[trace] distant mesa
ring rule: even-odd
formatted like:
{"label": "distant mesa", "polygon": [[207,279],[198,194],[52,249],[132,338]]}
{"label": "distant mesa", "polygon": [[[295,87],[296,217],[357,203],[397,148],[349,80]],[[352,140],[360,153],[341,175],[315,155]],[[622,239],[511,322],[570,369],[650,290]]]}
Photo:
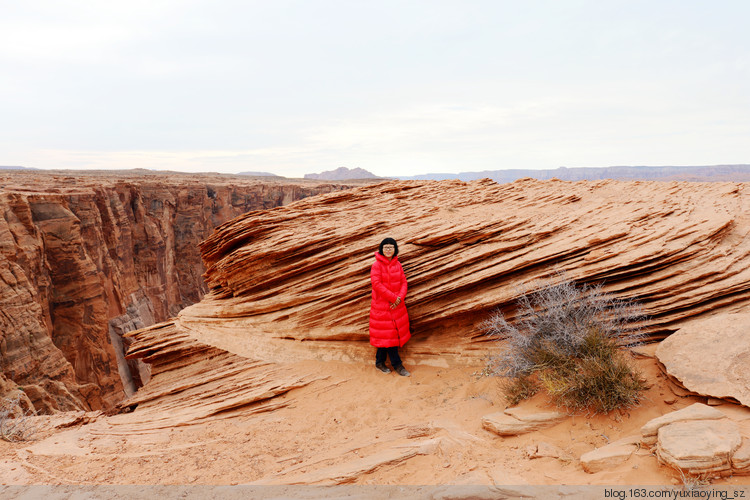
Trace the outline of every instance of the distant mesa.
{"label": "distant mesa", "polygon": [[36,170],[38,169],[26,167],[20,166],[0,166],[0,170]]}
{"label": "distant mesa", "polygon": [[249,176],[272,177],[276,177],[281,178],[282,176],[268,172],[262,172],[248,171],[246,172],[241,172],[236,175],[240,175]]}
{"label": "distant mesa", "polygon": [[330,181],[337,180],[372,179],[379,177],[364,169],[358,168],[350,169],[346,167],[340,167],[331,171],[327,171],[317,174],[305,174],[304,179],[322,180],[326,180]]}

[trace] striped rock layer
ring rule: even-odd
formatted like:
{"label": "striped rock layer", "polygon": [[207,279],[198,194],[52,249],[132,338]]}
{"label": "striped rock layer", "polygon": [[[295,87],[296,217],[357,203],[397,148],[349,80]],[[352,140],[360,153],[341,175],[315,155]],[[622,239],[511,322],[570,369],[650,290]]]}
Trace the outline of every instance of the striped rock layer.
{"label": "striped rock layer", "polygon": [[252,209],[269,208],[324,192],[345,189],[347,185],[304,181],[279,181],[213,174],[144,173],[139,171],[107,172],[5,171],[0,173],[0,400],[17,398],[26,406],[42,413],[82,409],[110,409],[148,379],[148,370],[142,364],[125,362],[122,333],[169,319],[186,306],[199,301],[207,289],[201,277],[204,270],[197,246],[218,225]]}
{"label": "striped rock layer", "polygon": [[[271,210],[252,211],[220,226],[200,247],[206,271],[204,278],[209,291],[202,301],[183,310],[168,330],[244,358],[278,362],[308,358],[354,360],[369,359],[373,351],[367,343],[370,287],[369,270],[375,249],[385,236],[399,241],[399,256],[410,284],[406,302],[411,317],[413,338],[405,348],[407,356],[426,359],[448,355],[469,356],[485,351],[483,321],[498,308],[512,319],[518,296],[556,271],[580,283],[601,283],[605,292],[641,302],[648,317],[643,326],[652,339],[665,338],[687,320],[709,313],[747,311],[750,304],[750,191],[742,183],[632,182],[604,181],[565,182],[524,179],[506,185],[488,181],[394,181],[313,197]],[[142,341],[153,346],[157,332],[146,330],[138,333],[130,355],[136,357]],[[160,358],[158,347],[148,351],[153,359]]]}

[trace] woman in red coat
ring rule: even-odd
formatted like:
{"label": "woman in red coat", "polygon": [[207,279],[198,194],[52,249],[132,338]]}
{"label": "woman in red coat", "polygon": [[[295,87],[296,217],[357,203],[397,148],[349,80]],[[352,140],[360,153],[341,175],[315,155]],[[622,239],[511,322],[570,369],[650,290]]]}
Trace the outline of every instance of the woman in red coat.
{"label": "woman in red coat", "polygon": [[392,368],[401,376],[410,376],[409,372],[404,368],[398,353],[398,348],[402,346],[410,339],[409,320],[404,300],[407,292],[407,281],[401,265],[397,258],[398,252],[398,246],[395,240],[391,238],[386,238],[381,243],[378,251],[374,254],[376,259],[371,268],[372,295],[369,324],[370,344],[377,347],[376,358],[376,367],[383,372],[388,374],[391,370],[385,366],[386,356],[390,357]]}

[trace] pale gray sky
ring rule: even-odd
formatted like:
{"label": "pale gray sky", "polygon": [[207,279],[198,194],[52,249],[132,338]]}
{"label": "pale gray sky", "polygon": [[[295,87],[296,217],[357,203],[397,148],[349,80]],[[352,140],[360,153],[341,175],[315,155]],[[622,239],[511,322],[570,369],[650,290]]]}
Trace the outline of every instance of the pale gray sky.
{"label": "pale gray sky", "polygon": [[0,164],[44,168],[145,168],[219,172],[268,171],[291,177],[344,167],[360,167],[382,176],[520,168],[542,168],[626,165],[698,165],[750,162],[750,2],[746,0],[546,0],[414,0],[114,1],[0,0]]}

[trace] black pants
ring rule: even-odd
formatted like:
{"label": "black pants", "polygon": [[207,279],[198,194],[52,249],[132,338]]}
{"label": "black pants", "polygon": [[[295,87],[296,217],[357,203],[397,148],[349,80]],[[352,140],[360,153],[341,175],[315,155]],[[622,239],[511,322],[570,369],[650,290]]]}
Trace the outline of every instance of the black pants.
{"label": "black pants", "polygon": [[376,364],[385,363],[386,359],[386,355],[390,357],[392,367],[396,368],[402,365],[402,362],[399,355],[398,350],[398,345],[393,347],[383,348],[377,348],[376,357]]}

